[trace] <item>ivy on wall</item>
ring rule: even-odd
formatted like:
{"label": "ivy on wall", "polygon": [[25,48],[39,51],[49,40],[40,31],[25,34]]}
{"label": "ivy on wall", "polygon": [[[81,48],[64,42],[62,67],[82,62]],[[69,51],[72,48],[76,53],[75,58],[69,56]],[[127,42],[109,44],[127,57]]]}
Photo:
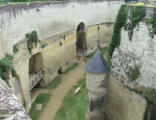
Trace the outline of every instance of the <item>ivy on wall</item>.
{"label": "ivy on wall", "polygon": [[33,45],[35,42],[35,46],[37,46],[37,42],[39,41],[38,36],[36,31],[32,31],[31,33],[27,33],[26,35],[27,41],[27,47],[30,54],[32,54]]}
{"label": "ivy on wall", "polygon": [[17,77],[15,76],[17,75],[15,70],[14,69],[12,61],[13,61],[13,56],[8,54],[6,54],[5,57],[0,60],[0,77],[4,80],[5,80],[8,85],[9,85],[7,79],[8,81],[8,71],[10,70],[12,74],[13,77]]}
{"label": "ivy on wall", "polygon": [[133,67],[135,68],[131,68],[130,66],[128,74],[130,80],[133,81],[137,80],[139,78],[140,72],[140,67],[138,66]]}
{"label": "ivy on wall", "polygon": [[119,11],[115,22],[113,34],[111,42],[109,48],[109,55],[111,58],[114,51],[114,49],[120,45],[121,37],[121,30],[125,25],[127,20],[127,16],[126,5],[123,5],[121,6]]}
{"label": "ivy on wall", "polygon": [[156,36],[156,8],[154,8],[153,11],[153,16],[151,24],[152,22],[152,32],[151,37],[153,38],[155,34]]}
{"label": "ivy on wall", "polygon": [[146,14],[145,13],[145,6],[132,6],[130,10],[130,16],[129,17],[130,23],[127,29],[129,30],[129,39],[131,40],[133,35],[133,31],[136,26],[142,21],[144,20]]}
{"label": "ivy on wall", "polygon": [[[111,60],[111,58],[113,53],[116,47],[118,47],[120,45],[121,37],[121,30],[124,26],[124,29],[129,31],[129,39],[131,40],[133,35],[133,31],[134,29],[139,23],[140,22],[144,20],[146,14],[145,11],[145,6],[141,5],[133,6],[129,6],[129,7],[125,5],[123,5],[121,6],[119,11],[115,22],[114,29],[111,42],[109,48],[109,56]],[[129,22],[127,22],[127,21],[128,18],[128,21],[131,21]],[[130,15],[127,14],[130,13]],[[156,28],[156,25],[155,26]]]}

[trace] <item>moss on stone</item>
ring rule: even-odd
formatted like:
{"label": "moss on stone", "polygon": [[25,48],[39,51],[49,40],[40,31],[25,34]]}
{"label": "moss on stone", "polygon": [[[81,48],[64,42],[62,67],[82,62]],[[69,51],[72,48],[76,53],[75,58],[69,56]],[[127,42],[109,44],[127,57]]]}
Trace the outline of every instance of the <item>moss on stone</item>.
{"label": "moss on stone", "polygon": [[133,67],[135,68],[131,68],[130,66],[128,74],[130,80],[133,81],[137,80],[140,74],[140,67],[138,66]]}

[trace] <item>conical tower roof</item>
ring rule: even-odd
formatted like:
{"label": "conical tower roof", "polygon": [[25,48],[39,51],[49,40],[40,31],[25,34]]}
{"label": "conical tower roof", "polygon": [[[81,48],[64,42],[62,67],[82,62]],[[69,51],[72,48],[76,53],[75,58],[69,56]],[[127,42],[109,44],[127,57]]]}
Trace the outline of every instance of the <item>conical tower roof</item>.
{"label": "conical tower roof", "polygon": [[107,73],[109,71],[108,68],[107,64],[103,56],[99,50],[98,50],[91,60],[89,61],[85,67],[86,71],[90,73],[94,73],[99,74]]}

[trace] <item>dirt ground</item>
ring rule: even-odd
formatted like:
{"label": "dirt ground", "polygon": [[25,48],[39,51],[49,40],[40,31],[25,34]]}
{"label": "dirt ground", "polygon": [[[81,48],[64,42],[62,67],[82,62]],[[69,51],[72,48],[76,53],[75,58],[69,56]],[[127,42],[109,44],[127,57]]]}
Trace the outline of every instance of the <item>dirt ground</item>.
{"label": "dirt ground", "polygon": [[83,76],[84,73],[85,75],[85,70],[84,68],[85,64],[84,62],[80,62],[78,67],[70,72],[70,73],[62,75],[62,83],[55,89],[50,93],[52,94],[51,98],[46,107],[40,115],[39,118],[39,120],[54,120],[55,118],[56,112],[58,111],[62,104],[63,100],[67,93],[70,89],[70,88],[76,84],[79,79]]}

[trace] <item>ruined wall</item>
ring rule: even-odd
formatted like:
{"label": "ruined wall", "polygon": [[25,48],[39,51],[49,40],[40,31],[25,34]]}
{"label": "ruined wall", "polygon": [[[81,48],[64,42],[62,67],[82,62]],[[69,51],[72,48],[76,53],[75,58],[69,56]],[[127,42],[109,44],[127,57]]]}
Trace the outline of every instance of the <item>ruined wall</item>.
{"label": "ruined wall", "polygon": [[42,40],[57,34],[73,29],[76,30],[78,23],[83,22],[87,25],[86,26],[94,25],[99,23],[110,22],[114,21],[118,10],[120,6],[119,1],[112,1],[106,2],[108,1],[90,2],[63,2],[59,1],[61,2],[55,2],[53,3],[49,2],[27,3],[23,4],[15,5],[0,6],[0,33],[1,31],[0,38],[0,58],[2,58],[3,57],[5,52],[13,53],[12,52],[12,48],[14,44],[24,39],[26,33],[33,31],[31,30],[36,30],[39,36],[39,39]]}
{"label": "ruined wall", "polygon": [[134,92],[131,91],[125,87],[118,81],[112,77],[111,76],[108,82],[107,96],[106,113],[107,117],[111,120],[143,120],[145,111],[146,109],[146,100],[142,97]]}

